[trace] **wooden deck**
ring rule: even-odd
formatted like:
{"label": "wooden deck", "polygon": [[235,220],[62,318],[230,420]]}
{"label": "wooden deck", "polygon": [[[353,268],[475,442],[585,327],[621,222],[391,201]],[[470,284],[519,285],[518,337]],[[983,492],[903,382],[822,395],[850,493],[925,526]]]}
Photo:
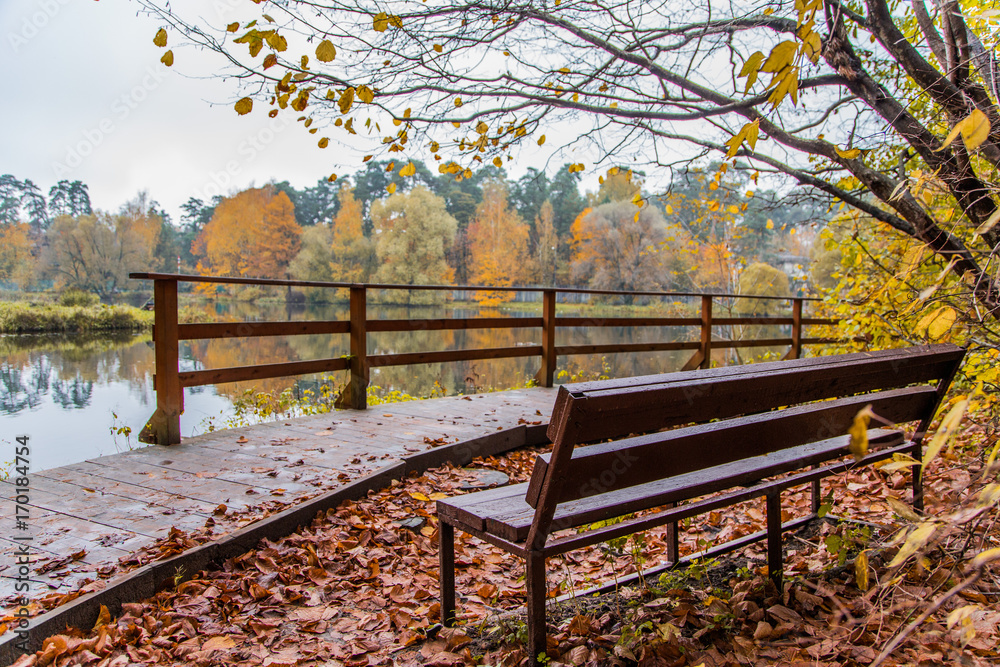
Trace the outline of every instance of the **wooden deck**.
{"label": "wooden deck", "polygon": [[261,517],[263,508],[279,509],[358,479],[415,452],[423,451],[442,444],[471,439],[520,424],[548,422],[556,389],[535,388],[464,397],[452,397],[376,406],[365,411],[349,410],[216,432],[186,439],[181,445],[148,447],[30,474],[29,531],[14,531],[16,487],[9,482],[0,483],[8,530],[0,532],[0,599],[6,600],[14,594],[15,535],[31,535],[35,575],[31,596],[38,597],[54,591],[70,592],[86,581],[114,578],[118,561],[166,536],[172,527],[191,532],[210,524],[216,539]]}

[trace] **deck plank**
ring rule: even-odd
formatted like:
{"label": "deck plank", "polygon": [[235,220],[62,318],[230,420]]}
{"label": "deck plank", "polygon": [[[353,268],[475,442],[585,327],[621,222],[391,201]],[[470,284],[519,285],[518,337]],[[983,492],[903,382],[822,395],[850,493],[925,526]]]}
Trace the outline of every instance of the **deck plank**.
{"label": "deck plank", "polygon": [[[35,577],[32,595],[39,596],[54,591],[66,593],[138,550],[167,535],[172,527],[191,532],[214,522],[213,535],[220,537],[256,518],[262,503],[289,505],[348,483],[412,454],[433,449],[437,444],[472,439],[521,424],[548,420],[556,389],[532,388],[467,397],[450,397],[374,406],[365,411],[347,410],[213,432],[185,439],[181,445],[137,449],[29,474],[29,530],[37,565],[42,566],[85,551],[83,557]],[[17,544],[8,536],[0,536],[0,600],[9,600],[14,592],[13,565]],[[0,513],[13,518],[16,486],[0,481]],[[215,514],[220,505],[226,505],[225,514]]]}

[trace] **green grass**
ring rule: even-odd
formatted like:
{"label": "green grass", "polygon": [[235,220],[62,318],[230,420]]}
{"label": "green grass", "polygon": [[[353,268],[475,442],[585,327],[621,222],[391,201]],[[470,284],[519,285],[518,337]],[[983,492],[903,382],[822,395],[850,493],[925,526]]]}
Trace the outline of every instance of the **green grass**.
{"label": "green grass", "polygon": [[153,313],[128,306],[118,305],[114,306],[100,305],[83,307],[21,302],[0,302],[0,333],[6,334],[29,333],[78,333],[120,331],[137,331],[151,329],[153,321]]}

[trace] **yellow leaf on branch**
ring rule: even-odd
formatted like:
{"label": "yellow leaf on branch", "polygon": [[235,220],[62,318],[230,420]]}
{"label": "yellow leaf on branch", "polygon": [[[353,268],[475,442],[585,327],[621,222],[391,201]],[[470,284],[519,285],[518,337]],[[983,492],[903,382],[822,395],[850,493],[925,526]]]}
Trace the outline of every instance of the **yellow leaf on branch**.
{"label": "yellow leaf on branch", "polygon": [[347,87],[343,92],[338,100],[338,104],[341,114],[345,114],[349,111],[353,104],[355,92],[355,87]]}
{"label": "yellow leaf on branch", "polygon": [[253,100],[249,97],[245,97],[236,102],[234,107],[236,111],[239,115],[246,115],[252,111],[253,104]]}
{"label": "yellow leaf on branch", "polygon": [[927,447],[922,462],[923,469],[938,455],[945,445],[951,442],[957,434],[962,419],[969,406],[970,402],[968,396],[960,396],[955,402],[942,421]]}
{"label": "yellow leaf on branch", "polygon": [[966,117],[957,123],[952,129],[941,146],[935,152],[943,150],[949,146],[960,134],[968,150],[973,150],[981,145],[988,137],[991,127],[989,119],[982,111],[975,109]]}
{"label": "yellow leaf on branch", "polygon": [[950,331],[957,318],[957,314],[955,310],[948,306],[942,306],[923,317],[916,326],[915,333],[921,333],[926,331],[929,338],[936,340],[940,339]]}
{"label": "yellow leaf on branch", "polygon": [[871,419],[874,415],[871,404],[858,412],[848,430],[850,437],[848,448],[850,452],[854,457],[857,462],[861,460],[867,455],[869,444],[868,433],[868,429]]}
{"label": "yellow leaf on branch", "polygon": [[315,53],[318,60],[322,62],[330,62],[334,60],[336,56],[336,49],[332,42],[328,40],[323,40],[316,48]]}
{"label": "yellow leaf on branch", "polygon": [[798,50],[798,46],[795,41],[789,40],[785,40],[774,47],[771,51],[763,65],[760,69],[765,72],[777,73],[781,71],[786,67],[791,65]]}
{"label": "yellow leaf on branch", "polygon": [[760,51],[756,51],[747,59],[739,73],[737,78],[747,77],[745,92],[751,88],[757,79],[761,64],[764,58],[764,54]]}
{"label": "yellow leaf on branch", "polygon": [[155,45],[162,48],[166,46],[167,42],[167,32],[162,28],[157,31],[153,41]]}

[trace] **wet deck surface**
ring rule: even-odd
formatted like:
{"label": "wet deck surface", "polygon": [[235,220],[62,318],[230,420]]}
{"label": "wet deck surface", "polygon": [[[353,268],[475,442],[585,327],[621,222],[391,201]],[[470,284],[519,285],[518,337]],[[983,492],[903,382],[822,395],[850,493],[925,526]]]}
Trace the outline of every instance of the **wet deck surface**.
{"label": "wet deck surface", "polygon": [[411,453],[524,424],[549,420],[556,389],[531,388],[464,397],[451,397],[375,406],[365,411],[349,410],[211,433],[185,439],[181,445],[166,447],[153,446],[30,474],[28,531],[16,529],[14,499],[17,490],[11,481],[1,483],[5,530],[0,531],[0,601],[14,594],[16,537],[30,536],[33,561],[32,597],[75,590],[82,583],[115,575],[118,561],[166,536],[171,528],[192,532],[210,525],[216,538],[262,517],[262,508],[279,509],[360,478]]}

